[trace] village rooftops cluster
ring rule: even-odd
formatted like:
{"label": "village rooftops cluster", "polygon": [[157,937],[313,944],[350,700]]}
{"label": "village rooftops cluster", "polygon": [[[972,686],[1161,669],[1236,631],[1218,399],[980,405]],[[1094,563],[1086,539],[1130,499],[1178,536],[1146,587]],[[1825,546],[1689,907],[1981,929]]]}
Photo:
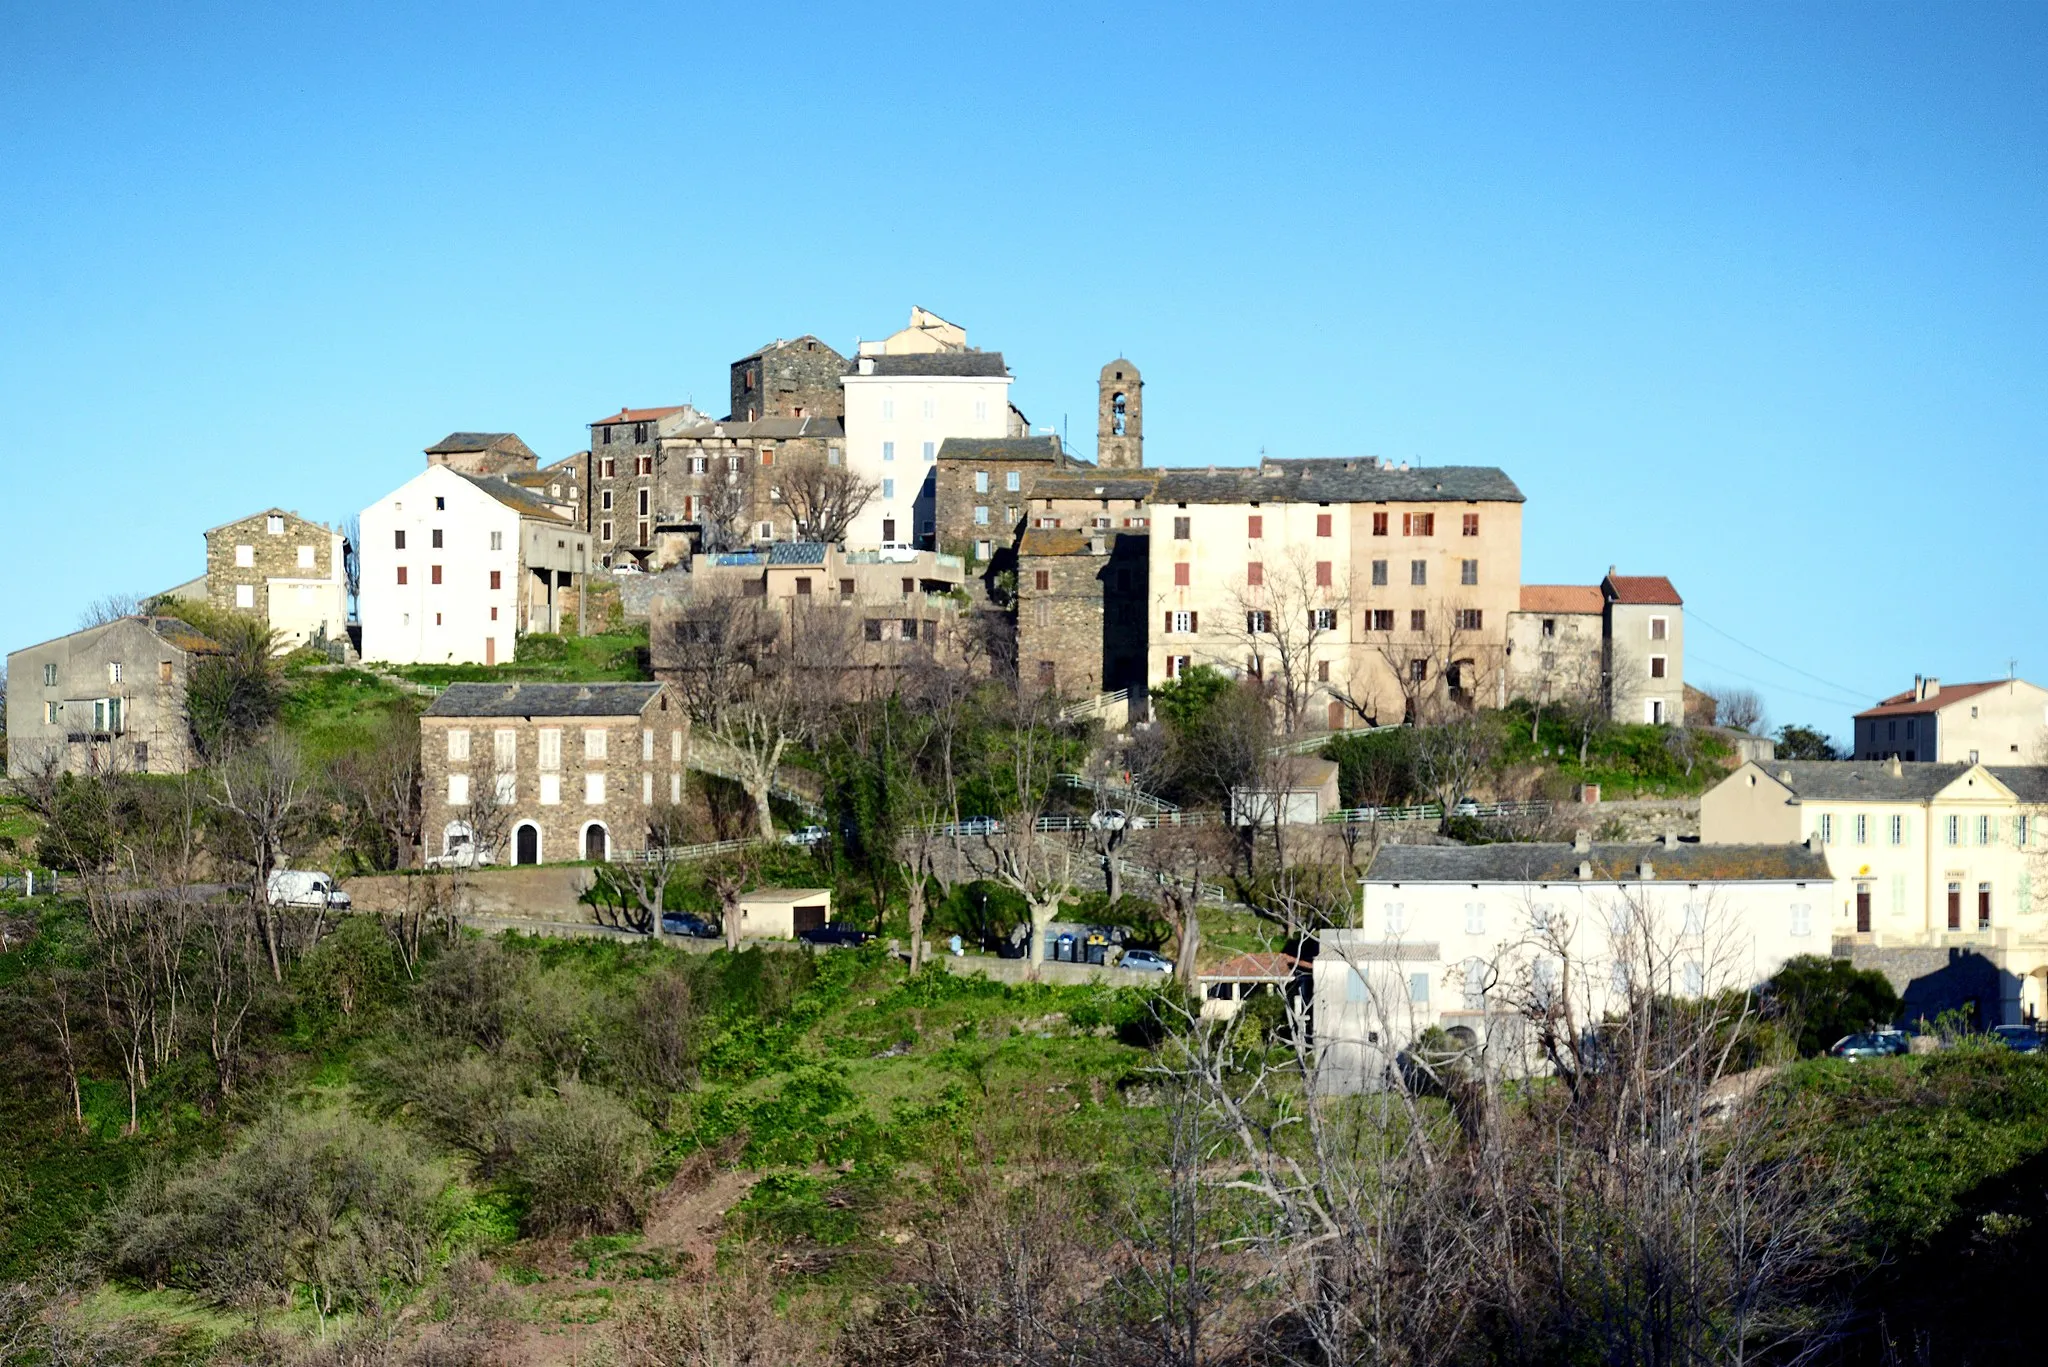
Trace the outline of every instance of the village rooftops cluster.
{"label": "village rooftops cluster", "polygon": [[1279,460],[1268,458],[1255,468],[1160,469],[1153,496],[1158,503],[1259,503],[1270,502],[1351,503],[1524,502],[1524,495],[1504,471],[1494,467],[1474,466],[1407,467],[1368,458]]}

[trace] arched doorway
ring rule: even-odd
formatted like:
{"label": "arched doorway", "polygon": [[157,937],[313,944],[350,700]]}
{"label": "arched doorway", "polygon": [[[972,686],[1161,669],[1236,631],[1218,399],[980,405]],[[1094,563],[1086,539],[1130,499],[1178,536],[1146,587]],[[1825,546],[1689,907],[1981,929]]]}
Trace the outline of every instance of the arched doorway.
{"label": "arched doorway", "polygon": [[592,823],[584,830],[584,846],[583,857],[587,860],[599,862],[605,861],[608,857],[607,851],[608,841],[606,828],[600,823]]}
{"label": "arched doorway", "polygon": [[540,863],[539,848],[540,838],[537,826],[530,823],[523,823],[515,830],[515,863],[522,865],[531,865]]}

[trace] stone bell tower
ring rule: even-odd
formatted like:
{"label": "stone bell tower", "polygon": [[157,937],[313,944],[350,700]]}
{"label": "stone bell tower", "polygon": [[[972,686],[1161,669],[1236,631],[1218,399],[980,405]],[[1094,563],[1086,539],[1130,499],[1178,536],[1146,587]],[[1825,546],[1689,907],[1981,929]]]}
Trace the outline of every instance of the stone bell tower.
{"label": "stone bell tower", "polygon": [[1104,366],[1100,372],[1098,422],[1098,464],[1100,468],[1134,470],[1143,468],[1142,449],[1142,381],[1138,369],[1128,360],[1119,358]]}

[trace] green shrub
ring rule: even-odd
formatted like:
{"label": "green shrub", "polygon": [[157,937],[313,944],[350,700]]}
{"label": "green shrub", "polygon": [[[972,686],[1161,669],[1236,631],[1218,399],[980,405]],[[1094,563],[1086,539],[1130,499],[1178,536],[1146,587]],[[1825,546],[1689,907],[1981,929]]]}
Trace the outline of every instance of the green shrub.
{"label": "green shrub", "polygon": [[636,1224],[644,1198],[653,1149],[651,1128],[617,1097],[597,1087],[568,1080],[556,1092],[519,1100],[500,1124],[504,1151],[499,1171],[524,1201],[523,1230],[531,1234],[616,1232]]}
{"label": "green shrub", "polygon": [[1901,1000],[1888,979],[1876,970],[1860,970],[1848,961],[1815,955],[1801,955],[1788,960],[1768,984],[1765,995],[1774,1015],[1796,1034],[1797,1048],[1803,1056],[1817,1056],[1846,1034],[1895,1022],[1902,1008]]}

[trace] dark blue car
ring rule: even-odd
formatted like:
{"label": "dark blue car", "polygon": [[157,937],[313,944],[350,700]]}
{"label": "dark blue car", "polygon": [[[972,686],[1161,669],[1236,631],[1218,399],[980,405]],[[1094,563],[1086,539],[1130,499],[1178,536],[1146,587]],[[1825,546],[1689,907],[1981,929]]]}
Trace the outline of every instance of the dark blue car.
{"label": "dark blue car", "polygon": [[717,938],[718,931],[700,917],[689,913],[665,913],[661,919],[661,929],[663,934],[698,938]]}

